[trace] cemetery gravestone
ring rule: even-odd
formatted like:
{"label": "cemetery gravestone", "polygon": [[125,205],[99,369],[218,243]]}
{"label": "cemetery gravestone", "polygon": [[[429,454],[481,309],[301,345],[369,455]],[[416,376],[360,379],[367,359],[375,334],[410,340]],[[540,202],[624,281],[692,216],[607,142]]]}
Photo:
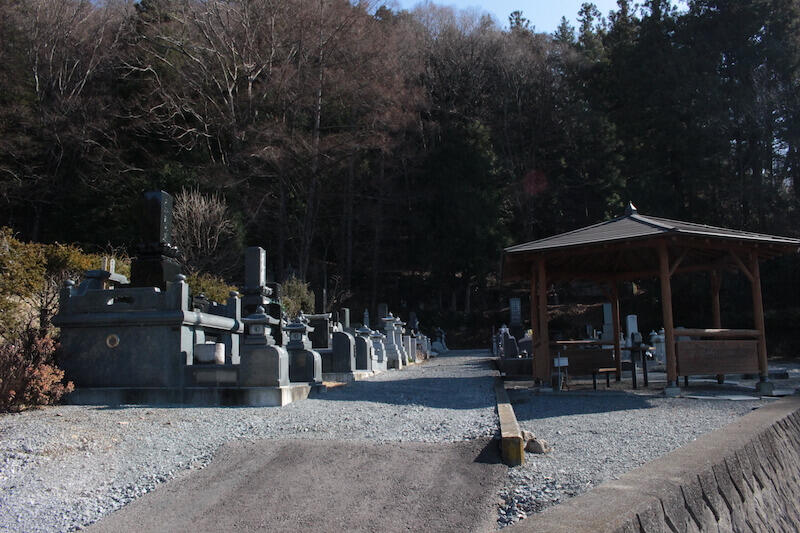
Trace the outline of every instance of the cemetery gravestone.
{"label": "cemetery gravestone", "polygon": [[377,311],[377,315],[381,320],[384,316],[385,317],[389,316],[388,304],[384,303],[380,303],[379,302]]}
{"label": "cemetery gravestone", "polygon": [[509,301],[510,315],[509,330],[512,336],[516,338],[521,338],[524,333],[524,329],[522,320],[521,303],[521,298],[511,298]]}
{"label": "cemetery gravestone", "polygon": [[335,332],[333,335],[333,347],[331,352],[323,357],[323,373],[341,373],[354,372],[356,369],[355,342],[353,336],[345,332]]}
{"label": "cemetery gravestone", "polygon": [[357,336],[355,342],[356,370],[360,370],[373,371],[373,359],[377,359],[376,355],[374,354],[373,345],[370,339],[372,332],[368,327],[363,326],[356,330]]}
{"label": "cemetery gravestone", "polygon": [[180,265],[177,260],[178,250],[172,243],[172,217],[173,197],[164,191],[153,191],[144,193],[141,203],[141,215],[139,219],[140,241],[136,248],[138,253],[131,263],[131,287],[157,287],[162,290],[166,290],[167,282],[173,281],[181,272]]}
{"label": "cemetery gravestone", "polygon": [[331,319],[332,315],[328,313],[323,314],[305,315],[308,320],[309,325],[313,328],[308,335],[311,341],[313,349],[331,349]]}

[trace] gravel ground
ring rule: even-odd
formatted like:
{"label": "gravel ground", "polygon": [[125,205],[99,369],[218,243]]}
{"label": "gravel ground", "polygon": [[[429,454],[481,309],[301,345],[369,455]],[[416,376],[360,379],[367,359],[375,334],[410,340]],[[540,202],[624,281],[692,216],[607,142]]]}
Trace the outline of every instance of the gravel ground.
{"label": "gravel ground", "polygon": [[494,435],[497,430],[493,380],[485,355],[475,356],[457,352],[401,371],[390,371],[344,387],[333,388],[317,397],[278,408],[101,407],[61,406],[0,417],[0,531],[66,531],[80,529],[170,479],[207,465],[216,450],[227,441],[289,438],[363,440],[375,442],[453,442]]}
{"label": "gravel ground", "polygon": [[550,444],[553,451],[544,455],[526,453],[526,465],[510,469],[506,487],[500,491],[498,526],[503,527],[588,490],[604,481],[615,479],[624,473],[694,440],[700,435],[721,427],[771,400],[734,401],[730,400],[668,398],[623,392],[569,393],[537,395],[529,391],[515,390],[509,393],[521,428],[530,431]]}
{"label": "gravel ground", "polygon": [[[497,423],[492,373],[482,352],[454,353],[399,371],[392,371],[280,408],[229,408],[60,406],[0,417],[0,531],[67,531],[79,529],[155,488],[158,484],[206,466],[220,446],[231,441],[247,442],[265,439],[362,440],[373,442],[458,442],[497,434]],[[504,489],[500,490],[498,524],[500,528],[630,470],[723,425],[770,400],[742,401],[680,399],[616,392],[535,395],[527,391],[510,391],[520,425],[554,446],[548,455],[527,454],[526,466],[510,469]]]}

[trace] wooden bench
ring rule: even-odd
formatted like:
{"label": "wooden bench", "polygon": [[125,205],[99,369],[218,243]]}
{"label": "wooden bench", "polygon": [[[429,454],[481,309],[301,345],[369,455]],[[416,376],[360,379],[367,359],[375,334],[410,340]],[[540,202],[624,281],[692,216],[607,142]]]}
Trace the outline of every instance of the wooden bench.
{"label": "wooden bench", "polygon": [[613,349],[568,347],[559,348],[559,356],[568,358],[568,363],[567,370],[569,375],[576,376],[592,375],[594,389],[597,389],[597,375],[606,375],[607,387],[610,387],[610,374],[617,374],[616,364],[613,353]]}

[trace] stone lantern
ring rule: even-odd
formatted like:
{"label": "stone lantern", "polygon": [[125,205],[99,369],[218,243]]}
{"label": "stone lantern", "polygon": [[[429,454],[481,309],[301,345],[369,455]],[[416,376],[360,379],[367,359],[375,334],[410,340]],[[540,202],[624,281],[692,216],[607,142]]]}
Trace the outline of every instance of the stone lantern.
{"label": "stone lantern", "polygon": [[385,342],[385,352],[388,368],[402,369],[403,365],[402,349],[398,340],[398,336],[396,319],[391,312],[387,316],[381,319],[384,324],[384,328],[386,337]]}
{"label": "stone lantern", "polygon": [[373,363],[373,371],[387,371],[387,363],[385,346],[384,342],[385,336],[378,331],[372,331],[369,338],[372,343],[375,360]]}
{"label": "stone lantern", "polygon": [[289,339],[286,347],[289,357],[289,377],[291,382],[307,382],[317,384],[322,384],[322,360],[319,353],[311,349],[311,343],[306,334],[310,327],[297,318],[282,329],[288,334]]}

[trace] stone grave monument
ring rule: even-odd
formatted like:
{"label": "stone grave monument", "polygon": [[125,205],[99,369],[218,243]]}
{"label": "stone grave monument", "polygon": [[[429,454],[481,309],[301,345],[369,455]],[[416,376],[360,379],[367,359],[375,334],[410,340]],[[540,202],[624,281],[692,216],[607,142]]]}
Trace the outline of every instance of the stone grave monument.
{"label": "stone grave monument", "polygon": [[362,325],[356,332],[355,344],[356,362],[356,370],[372,372],[376,370],[374,367],[377,360],[377,355],[373,349],[373,345],[370,339],[372,332],[367,326]]}
{"label": "stone grave monument", "polygon": [[145,194],[141,226],[142,236],[137,255],[132,264],[132,282],[126,285],[123,277],[104,271],[90,271],[79,287],[67,280],[61,292],[59,311],[53,322],[61,329],[62,357],[60,363],[68,379],[75,383],[76,389],[66,400],[72,403],[95,404],[159,403],[217,405],[279,405],[307,397],[317,380],[310,379],[295,383],[289,382],[291,362],[284,350],[276,346],[270,330],[279,327],[279,320],[265,312],[263,305],[279,307],[274,290],[264,290],[265,254],[249,251],[247,290],[248,317],[242,318],[242,298],[234,291],[224,304],[192,297],[189,286],[177,266],[177,251],[171,243],[171,196],[161,191]]}

